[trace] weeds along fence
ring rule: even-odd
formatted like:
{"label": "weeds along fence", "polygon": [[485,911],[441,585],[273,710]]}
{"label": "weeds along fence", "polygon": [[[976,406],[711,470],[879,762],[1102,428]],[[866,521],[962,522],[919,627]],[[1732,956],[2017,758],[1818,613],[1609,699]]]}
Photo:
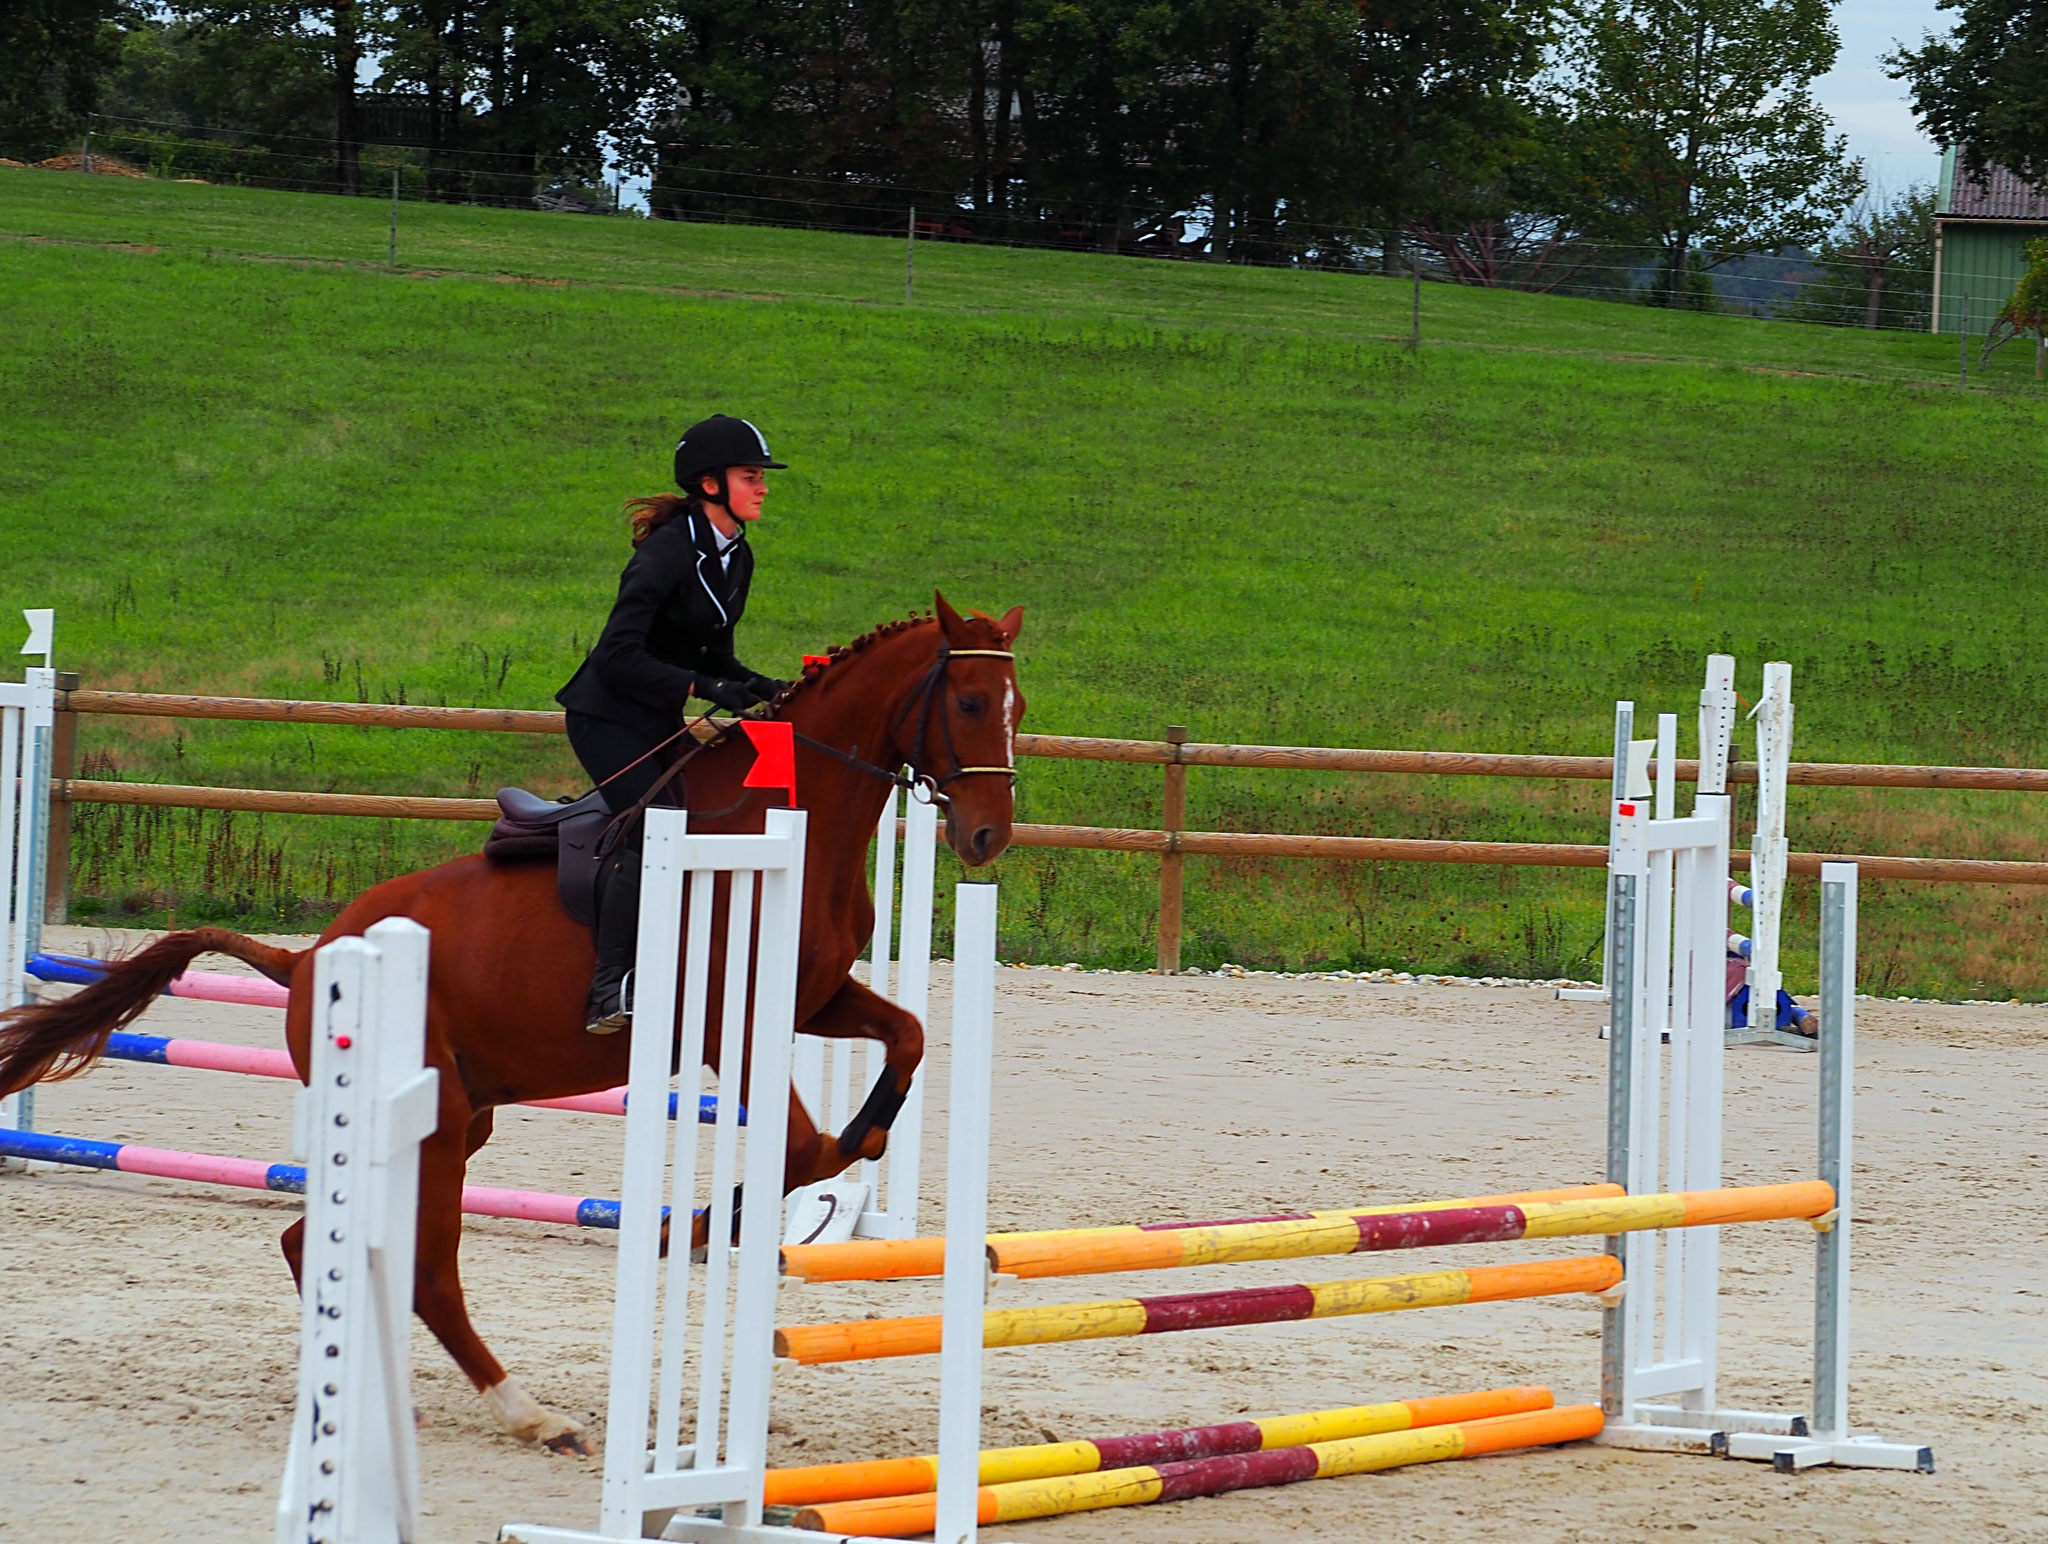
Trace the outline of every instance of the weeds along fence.
{"label": "weeds along fence", "polygon": [[[1185,821],[1188,771],[1193,767],[1612,781],[1610,757],[1191,743],[1184,728],[1173,725],[1159,742],[1020,733],[1018,755],[1159,767],[1163,783],[1159,828],[1019,824],[1013,842],[1024,847],[1158,854],[1157,964],[1163,972],[1180,969],[1186,856],[1290,858],[1369,862],[1603,868],[1606,845],[1188,830]],[[68,893],[73,806],[104,805],[153,810],[237,811],[392,819],[490,822],[499,813],[492,799],[343,793],[122,782],[76,776],[78,720],[87,714],[560,735],[564,718],[559,712],[205,696],[86,690],[68,673],[59,675],[47,881],[53,919],[62,919]],[[1837,763],[1792,763],[1788,780],[1793,785],[1847,788],[1981,790],[2048,793],[2048,769]],[[2048,885],[2048,862],[1794,852],[1789,872],[1817,876],[1824,861],[1854,861],[1866,878],[2003,885]],[[1738,762],[1730,770],[1731,783],[1756,783],[1756,765]],[[1678,780],[1697,781],[1697,761],[1678,761]],[[1731,865],[1746,871],[1749,854],[1737,852]]]}

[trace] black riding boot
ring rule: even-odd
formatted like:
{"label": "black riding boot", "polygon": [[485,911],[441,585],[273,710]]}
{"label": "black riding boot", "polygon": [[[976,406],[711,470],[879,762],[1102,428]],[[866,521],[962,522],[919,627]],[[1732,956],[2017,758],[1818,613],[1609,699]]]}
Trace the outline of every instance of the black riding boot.
{"label": "black riding boot", "polygon": [[637,846],[621,852],[605,883],[596,931],[597,962],[590,990],[585,1029],[592,1034],[609,1034],[630,1027],[632,1006],[632,970],[636,949],[641,887],[641,853]]}

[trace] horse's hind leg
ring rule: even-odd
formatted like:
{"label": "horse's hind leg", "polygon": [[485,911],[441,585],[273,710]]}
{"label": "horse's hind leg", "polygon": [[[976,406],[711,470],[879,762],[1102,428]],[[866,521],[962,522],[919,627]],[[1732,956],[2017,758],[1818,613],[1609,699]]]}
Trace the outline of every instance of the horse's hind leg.
{"label": "horse's hind leg", "polygon": [[280,1245],[294,1279],[295,1288],[302,1291],[303,1287],[302,1271],[304,1248],[305,1220],[303,1216],[291,1224],[281,1236]]}
{"label": "horse's hind leg", "polygon": [[478,1390],[505,1430],[519,1439],[539,1442],[555,1451],[588,1456],[591,1450],[579,1423],[538,1403],[510,1376],[473,1329],[464,1301],[458,1262],[462,1228],[461,1196],[467,1159],[491,1135],[493,1116],[488,1110],[469,1116],[451,1072],[443,1070],[443,1088],[457,1088],[452,1108],[444,1093],[442,1126],[422,1144],[420,1155],[419,1212],[414,1305],[417,1313]]}

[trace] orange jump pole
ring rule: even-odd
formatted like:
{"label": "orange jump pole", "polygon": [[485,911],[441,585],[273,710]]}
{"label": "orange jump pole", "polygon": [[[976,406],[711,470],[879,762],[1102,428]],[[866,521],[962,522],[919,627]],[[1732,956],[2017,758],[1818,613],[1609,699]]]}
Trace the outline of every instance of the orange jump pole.
{"label": "orange jump pole", "polygon": [[1836,1204],[1830,1185],[1816,1181],[1696,1192],[1456,1205],[1324,1215],[1313,1220],[1257,1221],[1115,1235],[1048,1236],[990,1241],[991,1262],[996,1272],[1028,1279],[1542,1238],[1612,1235],[1634,1231],[1821,1216]]}
{"label": "orange jump pole", "polygon": [[[1624,1196],[1625,1190],[1618,1184],[1604,1183],[1482,1197],[1326,1211],[1304,1212],[1210,1222],[1176,1222],[993,1234],[988,1237],[991,1259],[999,1271],[1005,1251],[1019,1251],[1018,1258],[1027,1258],[1030,1249],[1064,1241],[1077,1246],[1093,1241],[1132,1240],[1218,1228],[1259,1227],[1291,1223],[1299,1225],[1391,1214]],[[782,1271],[786,1278],[808,1282],[886,1280],[943,1275],[944,1239],[937,1237],[899,1240],[866,1240],[835,1244],[789,1245],[782,1249]]]}
{"label": "orange jump pole", "polygon": [[[989,1311],[984,1316],[984,1346],[1018,1346],[1331,1317],[1468,1303],[1608,1290],[1622,1279],[1621,1261],[1601,1255],[1532,1263],[1418,1273],[1361,1280],[1279,1286]],[[776,1355],[807,1365],[937,1353],[941,1346],[941,1315],[780,1327],[775,1334]]]}
{"label": "orange jump pole", "polygon": [[[1525,1386],[1344,1408],[1135,1435],[987,1450],[980,1455],[978,1483],[983,1486],[1246,1453],[1457,1423],[1551,1408],[1555,1402],[1548,1388]],[[794,1506],[907,1495],[937,1490],[938,1456],[914,1457],[769,1470],[764,1494],[767,1506]]]}
{"label": "orange jump pole", "polygon": [[[984,1486],[978,1491],[978,1522],[984,1526],[1103,1508],[1185,1499],[1254,1487],[1272,1486],[1590,1438],[1600,1431],[1604,1421],[1599,1407],[1585,1405],[1242,1454]],[[797,1512],[798,1528],[847,1535],[903,1537],[932,1531],[936,1520],[936,1495],[924,1494],[819,1505]]]}

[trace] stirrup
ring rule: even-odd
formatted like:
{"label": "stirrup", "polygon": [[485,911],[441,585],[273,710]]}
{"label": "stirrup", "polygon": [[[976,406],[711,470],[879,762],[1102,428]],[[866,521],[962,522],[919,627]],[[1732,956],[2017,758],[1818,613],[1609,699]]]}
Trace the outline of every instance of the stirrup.
{"label": "stirrup", "polygon": [[632,1008],[635,971],[629,969],[620,980],[617,996],[617,1005],[608,1012],[589,1019],[585,1026],[587,1034],[608,1035],[630,1028],[632,1021]]}

